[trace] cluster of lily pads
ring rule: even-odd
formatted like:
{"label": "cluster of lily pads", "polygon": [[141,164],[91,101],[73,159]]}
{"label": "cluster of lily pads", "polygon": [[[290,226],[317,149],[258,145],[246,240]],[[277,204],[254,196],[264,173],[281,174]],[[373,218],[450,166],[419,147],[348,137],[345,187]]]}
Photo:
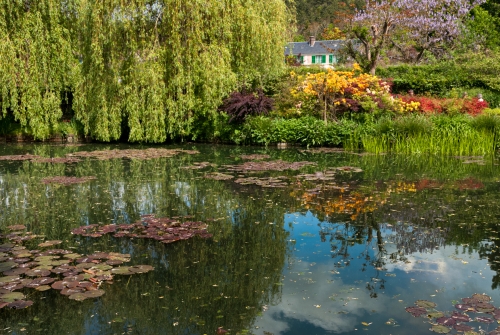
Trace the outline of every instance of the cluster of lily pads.
{"label": "cluster of lily pads", "polygon": [[308,148],[310,149],[301,150],[301,152],[308,153],[316,154],[335,153],[340,153],[347,152],[342,148],[332,148],[324,147],[320,147],[318,148]]}
{"label": "cluster of lily pads", "polygon": [[270,157],[270,155],[264,154],[250,154],[248,155],[241,155],[240,158],[246,160],[260,160],[269,159]]}
{"label": "cluster of lily pads", "polygon": [[186,169],[192,169],[190,170],[203,169],[209,167],[214,167],[217,165],[212,163],[206,162],[196,162],[192,164],[194,165],[188,166],[184,166],[181,168]]}
{"label": "cluster of lily pads", "polygon": [[[10,241],[0,245],[0,309],[7,307],[18,309],[31,306],[33,302],[26,299],[25,293],[18,291],[28,289],[34,289],[38,291],[43,291],[54,289],[74,300],[81,301],[86,299],[100,297],[106,292],[100,288],[103,282],[112,283],[114,275],[128,275],[148,272],[154,269],[151,265],[122,266],[123,263],[130,261],[130,254],[98,252],[87,255],[82,255],[69,250],[62,249],[30,250],[23,246],[22,242],[38,237],[30,232],[23,231],[26,227],[22,225],[8,226],[11,232],[0,237]],[[58,240],[39,242],[38,247],[42,249],[52,247],[63,242]]]}
{"label": "cluster of lily pads", "polygon": [[[491,299],[488,295],[475,293],[470,297],[463,298],[461,303],[455,305],[456,310],[446,314],[435,309],[436,303],[425,300],[417,300],[414,306],[406,307],[406,311],[416,317],[425,316],[430,319],[432,326],[430,330],[437,333],[445,334],[453,331],[465,333],[467,335],[478,335],[479,333],[474,331],[474,328],[468,323],[475,322],[486,324],[490,324],[500,320],[500,310],[491,303]],[[487,334],[491,335],[500,335],[500,326]],[[476,314],[488,314],[489,316],[478,315]]]}
{"label": "cluster of lily pads", "polygon": [[84,151],[68,154],[64,157],[45,157],[37,155],[28,154],[22,155],[8,155],[0,156],[0,161],[24,161],[28,160],[33,162],[42,163],[76,163],[81,161],[80,157],[84,157],[95,158],[100,160],[104,160],[116,158],[143,159],[150,159],[166,157],[172,157],[179,154],[198,154],[199,152],[195,150],[167,149],[160,148],[151,148],[147,149],[135,149],[113,150],[91,151]]}
{"label": "cluster of lily pads", "polygon": [[0,156],[0,161],[4,160],[7,161],[24,161],[28,160],[33,162],[42,163],[75,163],[80,161],[81,160],[75,157],[56,157],[52,158],[44,157],[37,155],[25,154],[27,155],[10,155]]}
{"label": "cluster of lily pads", "polygon": [[239,178],[234,181],[236,183],[243,185],[255,185],[268,188],[279,188],[288,187],[288,182],[284,181],[284,177],[265,177],[261,178],[255,177],[247,177],[245,178]]}
{"label": "cluster of lily pads", "polygon": [[75,156],[82,157],[95,158],[100,160],[104,160],[118,158],[141,159],[151,159],[167,157],[171,157],[175,156],[179,154],[198,154],[199,152],[195,150],[170,149],[160,148],[149,148],[147,149],[129,149],[93,151],[88,152],[86,151],[82,151],[67,155],[70,156]]}
{"label": "cluster of lily pads", "polygon": [[242,164],[236,165],[223,165],[229,171],[239,172],[260,171],[275,171],[294,170],[298,170],[306,166],[317,165],[313,162],[304,161],[296,162],[288,162],[280,160],[276,160],[274,161],[257,161],[259,162],[252,161],[246,162]]}
{"label": "cluster of lily pads", "polygon": [[94,224],[82,226],[72,230],[72,234],[90,237],[100,237],[106,234],[113,234],[114,237],[123,237],[136,238],[153,239],[166,244],[175,242],[181,240],[186,240],[195,236],[199,236],[203,238],[209,238],[213,235],[208,233],[206,224],[202,222],[188,221],[181,222],[180,220],[172,218],[157,218],[152,214],[147,215],[143,215],[140,220],[130,224],[111,224],[102,226]]}
{"label": "cluster of lily pads", "polygon": [[86,182],[90,180],[96,179],[96,177],[94,176],[77,177],[59,176],[55,176],[53,177],[48,177],[41,179],[42,183],[47,184],[57,184],[68,185],[82,183]]}
{"label": "cluster of lily pads", "polygon": [[229,180],[234,178],[234,176],[232,175],[222,173],[218,172],[212,172],[204,175],[204,177],[208,179],[219,180]]}

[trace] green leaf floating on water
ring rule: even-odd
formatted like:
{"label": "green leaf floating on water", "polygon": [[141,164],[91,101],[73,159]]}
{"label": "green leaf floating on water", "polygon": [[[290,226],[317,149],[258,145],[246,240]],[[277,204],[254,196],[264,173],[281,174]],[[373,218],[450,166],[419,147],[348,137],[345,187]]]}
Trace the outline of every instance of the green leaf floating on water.
{"label": "green leaf floating on water", "polygon": [[0,263],[0,272],[3,272],[11,269],[16,266],[17,266],[17,263],[10,261],[6,262],[4,262]]}
{"label": "green leaf floating on water", "polygon": [[24,294],[23,294],[19,292],[10,292],[12,293],[1,294],[0,297],[0,301],[6,302],[10,302],[9,303],[17,300],[21,300],[25,298]]}
{"label": "green leaf floating on water", "polygon": [[429,308],[434,308],[436,305],[436,303],[430,301],[424,300],[418,300],[414,303],[418,306],[421,307],[428,309]]}
{"label": "green leaf floating on water", "polygon": [[429,329],[432,331],[437,333],[444,334],[448,333],[452,330],[451,329],[445,326],[441,325],[434,325]]}
{"label": "green leaf floating on water", "polygon": [[444,316],[444,313],[440,312],[432,312],[427,315],[430,318],[439,318]]}

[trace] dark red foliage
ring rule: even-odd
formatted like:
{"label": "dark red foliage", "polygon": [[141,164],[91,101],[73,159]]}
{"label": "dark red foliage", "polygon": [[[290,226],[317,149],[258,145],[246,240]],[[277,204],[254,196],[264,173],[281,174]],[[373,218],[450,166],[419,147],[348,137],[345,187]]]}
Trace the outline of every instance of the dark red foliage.
{"label": "dark red foliage", "polygon": [[259,89],[256,93],[248,92],[245,88],[241,92],[237,91],[232,93],[228,98],[224,100],[223,105],[218,110],[225,112],[230,116],[229,123],[242,123],[248,115],[249,116],[267,114],[273,109],[273,99],[264,95],[262,89]]}

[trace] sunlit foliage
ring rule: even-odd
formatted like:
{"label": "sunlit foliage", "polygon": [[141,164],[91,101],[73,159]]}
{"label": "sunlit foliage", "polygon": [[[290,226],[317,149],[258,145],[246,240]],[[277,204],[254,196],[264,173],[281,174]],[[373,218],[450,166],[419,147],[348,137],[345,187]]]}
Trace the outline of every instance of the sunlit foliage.
{"label": "sunlit foliage", "polygon": [[83,124],[84,132],[101,141],[112,141],[127,135],[129,141],[162,142],[170,138],[186,137],[191,134],[193,122],[199,118],[213,120],[223,99],[240,84],[258,82],[277,75],[284,67],[282,56],[290,14],[283,0],[261,1],[213,1],[140,0],[136,1],[42,0],[38,1],[2,0],[0,6],[0,75],[3,84],[0,93],[0,117],[6,117],[10,112],[23,127],[30,129],[36,139],[48,138],[51,129],[63,115],[61,108],[62,103],[71,103],[74,110],[74,117]]}

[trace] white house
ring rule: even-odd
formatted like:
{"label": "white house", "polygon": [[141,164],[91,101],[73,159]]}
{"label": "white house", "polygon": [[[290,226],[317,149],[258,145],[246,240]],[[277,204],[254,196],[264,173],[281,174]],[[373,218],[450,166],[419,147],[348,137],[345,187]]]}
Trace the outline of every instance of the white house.
{"label": "white house", "polygon": [[285,48],[285,56],[293,55],[304,65],[318,64],[327,67],[338,63],[338,51],[342,48],[344,41],[340,40],[326,40],[316,41],[314,36],[311,36],[308,42],[290,42]]}

